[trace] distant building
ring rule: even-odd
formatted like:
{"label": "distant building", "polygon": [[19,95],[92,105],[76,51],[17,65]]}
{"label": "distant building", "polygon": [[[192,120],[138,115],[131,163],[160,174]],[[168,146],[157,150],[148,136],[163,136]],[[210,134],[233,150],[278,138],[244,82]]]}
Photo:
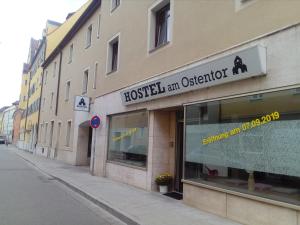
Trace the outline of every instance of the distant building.
{"label": "distant building", "polygon": [[8,142],[11,143],[12,143],[13,135],[13,123],[14,119],[13,117],[15,110],[16,112],[17,106],[18,105],[12,105],[3,111],[2,129],[2,135],[5,135]]}

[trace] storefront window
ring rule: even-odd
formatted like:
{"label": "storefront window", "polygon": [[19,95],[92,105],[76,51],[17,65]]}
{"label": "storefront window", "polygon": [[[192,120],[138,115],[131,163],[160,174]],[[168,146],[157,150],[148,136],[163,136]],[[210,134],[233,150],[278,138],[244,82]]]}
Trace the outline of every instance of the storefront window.
{"label": "storefront window", "polygon": [[108,160],[113,161],[124,163],[140,167],[146,167],[148,146],[148,115],[146,111],[140,112],[128,113],[120,115],[115,115],[110,117],[109,143],[108,156]]}
{"label": "storefront window", "polygon": [[300,89],[268,93],[218,101],[192,105],[186,107],[186,124],[185,179],[219,187],[290,203],[300,205]]}

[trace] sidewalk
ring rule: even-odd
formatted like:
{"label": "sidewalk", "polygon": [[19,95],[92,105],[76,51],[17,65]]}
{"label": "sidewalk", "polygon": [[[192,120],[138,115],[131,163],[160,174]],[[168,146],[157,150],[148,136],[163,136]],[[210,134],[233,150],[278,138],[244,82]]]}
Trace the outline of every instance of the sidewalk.
{"label": "sidewalk", "polygon": [[149,192],[121,183],[113,181],[109,179],[101,177],[91,176],[87,168],[83,167],[78,167],[70,165],[57,161],[48,159],[25,152],[16,148],[10,147],[9,149],[47,174],[52,176],[56,179],[87,198],[128,224],[138,225],[240,225],[240,224],[218,216],[195,209],[184,204],[180,201],[164,196],[158,193]]}

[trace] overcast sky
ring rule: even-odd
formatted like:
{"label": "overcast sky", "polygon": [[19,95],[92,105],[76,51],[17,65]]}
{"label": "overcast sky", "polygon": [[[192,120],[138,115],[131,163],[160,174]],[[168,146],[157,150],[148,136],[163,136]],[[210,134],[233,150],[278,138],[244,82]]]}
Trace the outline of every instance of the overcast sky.
{"label": "overcast sky", "polygon": [[63,22],[68,13],[76,10],[88,0],[17,0],[15,1],[2,1],[0,9],[0,107],[8,105],[17,100],[19,100],[23,62],[26,62],[30,43],[30,38],[41,39],[42,35],[42,31],[45,27],[47,18],[59,22]]}

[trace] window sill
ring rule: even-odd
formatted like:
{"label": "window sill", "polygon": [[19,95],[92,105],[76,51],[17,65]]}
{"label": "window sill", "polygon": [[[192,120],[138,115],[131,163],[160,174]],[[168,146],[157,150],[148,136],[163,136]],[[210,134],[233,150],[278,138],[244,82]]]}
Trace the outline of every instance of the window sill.
{"label": "window sill", "polygon": [[130,168],[135,169],[146,171],[147,171],[147,168],[145,167],[134,166],[134,165],[124,163],[115,161],[107,160],[106,163],[114,164],[117,165],[126,167]]}
{"label": "window sill", "polygon": [[115,10],[119,8],[120,5],[119,5],[115,6],[115,7],[111,9],[110,13],[112,14]]}
{"label": "window sill", "polygon": [[168,45],[169,45],[170,41],[166,42],[157,46],[150,50],[149,49],[149,54],[150,54],[158,50],[163,48]]}
{"label": "window sill", "polygon": [[111,71],[107,73],[106,74],[106,75],[110,75],[117,72],[119,70],[116,69]]}
{"label": "window sill", "polygon": [[91,44],[90,44],[86,46],[85,49],[87,49],[91,47]]}

